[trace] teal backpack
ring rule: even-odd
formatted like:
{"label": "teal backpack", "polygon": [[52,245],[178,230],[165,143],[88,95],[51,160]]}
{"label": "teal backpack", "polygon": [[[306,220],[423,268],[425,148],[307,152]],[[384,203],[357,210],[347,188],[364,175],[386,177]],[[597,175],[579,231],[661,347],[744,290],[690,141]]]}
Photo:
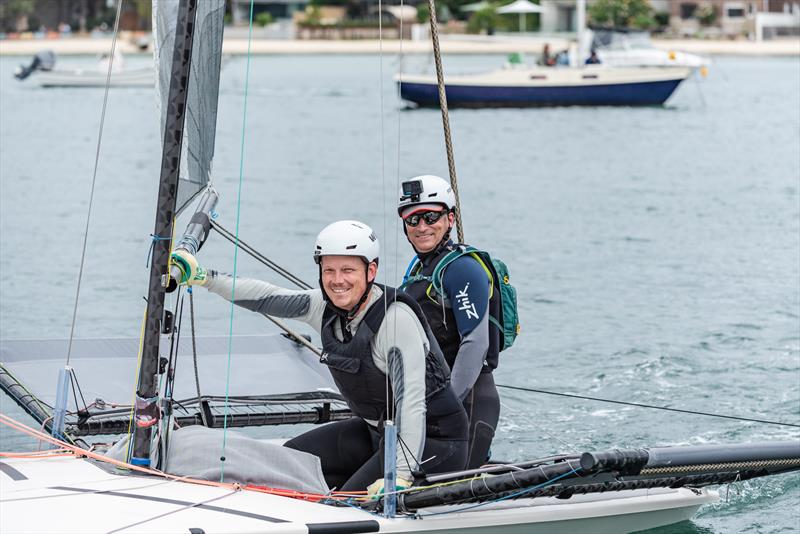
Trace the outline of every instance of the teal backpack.
{"label": "teal backpack", "polygon": [[471,246],[460,245],[457,249],[446,255],[437,265],[430,277],[414,274],[421,266],[416,256],[412,260],[404,276],[400,289],[411,283],[421,280],[428,280],[430,284],[426,292],[430,297],[432,290],[446,298],[442,282],[444,270],[449,264],[464,255],[470,255],[481,265],[486,272],[490,282],[490,300],[494,291],[499,288],[501,304],[498,318],[490,314],[490,322],[498,328],[502,334],[500,352],[511,347],[520,331],[516,289],[511,285],[508,268],[504,262],[490,256],[488,252],[482,251]]}

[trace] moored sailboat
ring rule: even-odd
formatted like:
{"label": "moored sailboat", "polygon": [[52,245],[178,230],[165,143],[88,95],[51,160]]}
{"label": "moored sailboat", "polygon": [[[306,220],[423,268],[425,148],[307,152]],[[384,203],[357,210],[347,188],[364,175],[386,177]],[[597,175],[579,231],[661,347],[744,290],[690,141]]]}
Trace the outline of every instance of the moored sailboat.
{"label": "moored sailboat", "polygon": [[[581,68],[542,67],[532,68],[514,66],[482,74],[447,76],[445,82],[448,104],[452,107],[533,107],[556,106],[651,106],[662,105],[691,73],[691,69],[678,67],[652,68],[613,68],[600,65]],[[403,74],[397,80],[402,98],[420,107],[438,106],[438,90],[436,76]]]}
{"label": "moored sailboat", "polygon": [[[507,64],[504,68],[485,73],[457,75],[448,75],[443,81],[449,107],[479,108],[506,107],[595,106],[654,106],[663,105],[683,81],[693,73],[692,65],[674,62],[656,66],[652,63],[621,63],[600,61],[585,65],[588,52],[585,41],[589,34],[585,29],[586,11],[586,0],[578,0],[576,4],[577,46],[570,54],[569,65],[529,67],[516,62]],[[415,106],[424,107],[437,106],[438,80],[433,76],[403,73],[395,78],[402,98]]]}

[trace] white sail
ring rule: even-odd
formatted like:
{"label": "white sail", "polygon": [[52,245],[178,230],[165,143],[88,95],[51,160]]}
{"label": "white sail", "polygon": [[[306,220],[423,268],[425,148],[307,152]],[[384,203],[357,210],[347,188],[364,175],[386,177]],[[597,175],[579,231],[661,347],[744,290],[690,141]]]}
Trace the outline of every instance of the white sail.
{"label": "white sail", "polygon": [[[224,26],[224,0],[203,0],[198,2],[188,91],[185,130],[182,144],[180,177],[177,195],[176,214],[180,212],[211,179],[212,162],[214,153],[222,42]],[[173,64],[173,51],[179,4],[177,0],[153,0],[153,11],[154,53],[156,65],[156,91],[160,120],[162,144],[167,112],[167,101]]]}

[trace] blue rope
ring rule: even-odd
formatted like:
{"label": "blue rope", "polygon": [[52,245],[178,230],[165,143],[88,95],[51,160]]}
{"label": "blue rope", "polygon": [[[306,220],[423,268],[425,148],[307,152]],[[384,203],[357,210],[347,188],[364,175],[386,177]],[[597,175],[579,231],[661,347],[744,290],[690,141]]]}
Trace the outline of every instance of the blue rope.
{"label": "blue rope", "polygon": [[241,198],[243,178],[243,173],[248,94],[253,22],[253,14],[254,0],[250,0],[248,43],[246,69],[240,153],[240,162],[236,209],[234,253],[229,329],[227,370],[226,383],[222,450],[220,459],[221,467],[220,482],[224,482],[224,473],[225,451],[227,440],[227,426],[230,407],[229,402],[229,394],[232,348],[233,326],[237,265],[239,246],[239,231],[241,207]]}
{"label": "blue rope", "polygon": [[171,240],[171,237],[164,237],[158,236],[154,234],[150,234],[151,238],[151,242],[148,251],[145,268],[150,268],[153,250],[156,242],[159,241],[167,241]]}

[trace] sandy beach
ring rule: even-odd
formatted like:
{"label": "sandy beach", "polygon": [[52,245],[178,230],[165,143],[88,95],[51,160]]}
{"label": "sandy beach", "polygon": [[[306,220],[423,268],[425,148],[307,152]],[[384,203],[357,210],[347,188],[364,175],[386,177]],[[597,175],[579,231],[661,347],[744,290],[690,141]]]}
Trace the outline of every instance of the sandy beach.
{"label": "sandy beach", "polygon": [[[366,40],[276,40],[253,38],[250,51],[254,54],[375,54],[382,49],[384,53],[427,54],[432,50],[430,41]],[[654,45],[663,50],[683,51],[706,55],[800,56],[800,39],[791,39],[756,42],[741,40],[667,40],[653,39]],[[444,35],[441,41],[442,52],[446,54],[507,54],[512,52],[539,53],[546,42],[556,49],[568,47],[568,40],[561,37],[540,37]],[[111,49],[111,38],[70,37],[53,39],[8,39],[0,41],[0,55],[30,56],[44,49],[49,49],[60,55],[101,54]],[[223,53],[235,55],[246,54],[248,49],[248,40],[241,38],[230,38],[225,40]],[[151,53],[140,49],[131,37],[121,36],[117,44],[123,54]]]}

